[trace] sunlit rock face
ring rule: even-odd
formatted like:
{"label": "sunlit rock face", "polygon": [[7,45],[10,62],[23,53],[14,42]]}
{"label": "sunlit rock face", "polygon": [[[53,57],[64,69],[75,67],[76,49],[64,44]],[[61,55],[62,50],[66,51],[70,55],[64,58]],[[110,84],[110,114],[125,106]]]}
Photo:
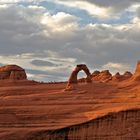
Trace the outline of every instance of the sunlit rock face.
{"label": "sunlit rock face", "polygon": [[140,59],[137,63],[136,70],[135,69],[135,74],[140,74]]}
{"label": "sunlit rock face", "polygon": [[26,73],[24,69],[16,65],[8,65],[0,67],[0,80],[10,79],[11,80],[23,80],[27,79],[27,77]]}
{"label": "sunlit rock face", "polygon": [[140,81],[140,59],[137,63],[136,69],[133,77],[133,80],[138,81]]}
{"label": "sunlit rock face", "polygon": [[111,80],[112,78],[112,74],[108,71],[110,70],[104,70],[100,72],[97,71],[92,74],[92,80],[104,82],[107,82]]}
{"label": "sunlit rock face", "polygon": [[29,140],[36,140],[41,138],[41,140],[85,140],[94,140],[98,139],[105,140],[135,140],[140,138],[140,110],[127,110],[129,111],[124,111],[116,113],[111,113],[105,116],[82,124],[76,125],[69,127],[52,131],[40,131],[36,133],[29,134],[28,139]]}

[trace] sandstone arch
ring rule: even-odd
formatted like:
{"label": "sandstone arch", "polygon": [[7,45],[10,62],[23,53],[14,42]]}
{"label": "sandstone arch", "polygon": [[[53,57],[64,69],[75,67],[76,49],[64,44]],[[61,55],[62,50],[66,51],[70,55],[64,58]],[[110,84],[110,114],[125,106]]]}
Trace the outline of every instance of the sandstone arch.
{"label": "sandstone arch", "polygon": [[90,83],[92,82],[91,78],[91,74],[89,70],[85,64],[79,64],[79,66],[78,64],[74,70],[73,70],[69,79],[68,84],[66,89],[71,89],[74,87],[71,85],[76,84],[78,83],[77,77],[78,73],[82,70],[86,73],[87,77],[85,78],[85,82]]}

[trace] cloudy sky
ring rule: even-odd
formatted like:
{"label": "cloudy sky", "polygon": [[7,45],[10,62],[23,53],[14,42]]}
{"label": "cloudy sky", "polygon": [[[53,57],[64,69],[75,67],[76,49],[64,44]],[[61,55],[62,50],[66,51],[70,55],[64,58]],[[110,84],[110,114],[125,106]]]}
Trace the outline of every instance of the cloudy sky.
{"label": "cloudy sky", "polygon": [[69,75],[76,64],[83,63],[87,64],[91,71],[98,69],[108,69],[113,73],[119,71],[123,73],[124,71],[129,70],[133,72],[137,60],[140,59],[140,0],[0,0],[0,65],[12,64],[16,64],[26,69],[29,78],[41,81],[59,81],[68,79]]}

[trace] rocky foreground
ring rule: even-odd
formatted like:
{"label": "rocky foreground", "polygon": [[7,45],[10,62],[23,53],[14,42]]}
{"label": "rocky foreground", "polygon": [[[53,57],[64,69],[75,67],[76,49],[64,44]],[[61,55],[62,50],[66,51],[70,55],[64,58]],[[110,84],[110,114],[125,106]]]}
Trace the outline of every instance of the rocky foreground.
{"label": "rocky foreground", "polygon": [[112,139],[121,140],[121,139],[128,140],[135,140],[140,138],[140,89],[139,82],[127,83],[120,84],[116,83],[101,83],[95,82],[88,84],[81,84],[77,85],[78,89],[71,91],[64,91],[66,84],[38,84],[34,83],[29,85],[25,81],[20,83],[23,86],[18,86],[9,83],[10,86],[1,84],[0,91],[0,140],[83,140],[87,139],[90,140],[99,139],[108,140]]}
{"label": "rocky foreground", "polygon": [[25,80],[0,80],[0,140],[139,140],[140,138],[140,71],[139,66],[137,66],[136,72],[127,79],[125,81],[124,79],[120,81],[114,80],[103,82],[97,80],[93,80],[92,83],[85,83],[81,82],[77,84],[75,89],[70,91],[65,90],[67,83],[62,83],[46,84]]}

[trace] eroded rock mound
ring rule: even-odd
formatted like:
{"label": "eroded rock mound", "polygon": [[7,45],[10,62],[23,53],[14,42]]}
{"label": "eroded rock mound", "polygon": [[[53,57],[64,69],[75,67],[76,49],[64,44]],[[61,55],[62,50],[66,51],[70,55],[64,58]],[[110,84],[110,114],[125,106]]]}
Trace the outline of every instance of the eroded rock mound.
{"label": "eroded rock mound", "polygon": [[92,80],[104,82],[107,82],[111,80],[112,78],[112,74],[108,71],[110,70],[104,70],[100,72],[95,72],[95,75],[93,72],[93,75]]}
{"label": "eroded rock mound", "polygon": [[92,73],[92,78],[93,78],[99,75],[100,73],[101,72],[97,70]]}
{"label": "eroded rock mound", "polygon": [[128,79],[132,77],[133,75],[131,72],[127,71],[123,74],[123,75],[125,79]]}
{"label": "eroded rock mound", "polygon": [[118,71],[114,76],[113,74],[112,81],[122,81],[124,79],[123,76],[124,75],[121,75]]}
{"label": "eroded rock mound", "polygon": [[4,66],[0,67],[0,80],[10,79],[13,80],[23,80],[27,79],[27,77],[24,69],[16,65],[6,65],[8,66]]}
{"label": "eroded rock mound", "polygon": [[127,71],[122,75],[118,72],[114,75],[113,74],[112,81],[116,81],[116,82],[120,81],[127,80],[133,76],[131,72]]}

